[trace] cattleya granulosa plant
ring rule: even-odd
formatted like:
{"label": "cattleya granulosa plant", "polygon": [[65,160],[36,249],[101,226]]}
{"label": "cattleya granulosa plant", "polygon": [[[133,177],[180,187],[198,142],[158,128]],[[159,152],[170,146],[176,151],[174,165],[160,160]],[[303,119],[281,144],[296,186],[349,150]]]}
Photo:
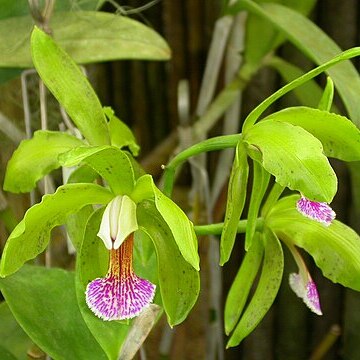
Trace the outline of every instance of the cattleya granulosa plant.
{"label": "cattleya granulosa plant", "polygon": [[[149,174],[145,174],[135,159],[139,148],[131,131],[115,115],[111,109],[102,107],[92,88],[73,60],[46,34],[35,27],[31,38],[32,56],[35,67],[44,83],[64,108],[84,137],[80,139],[70,134],[53,131],[37,131],[32,139],[23,141],[9,162],[4,185],[6,191],[29,192],[44,175],[61,166],[75,168],[66,184],[59,187],[54,194],[46,194],[40,203],[31,207],[11,234],[6,244],[0,266],[1,289],[18,320],[38,345],[55,358],[58,354],[50,338],[39,332],[22,312],[16,286],[26,279],[40,279],[29,281],[33,294],[38,292],[45,281],[50,294],[58,292],[58,283],[47,279],[58,278],[71,285],[67,292],[73,294],[59,308],[65,305],[71,310],[76,327],[86,329],[79,335],[79,341],[85,340],[93,356],[117,359],[127,337],[146,318],[150,330],[161,313],[165,311],[169,325],[174,326],[185,320],[195,303],[199,293],[199,261],[197,235],[221,235],[219,247],[221,266],[229,260],[238,233],[245,233],[245,254],[226,300],[224,317],[225,331],[230,337],[227,346],[236,346],[253,331],[272,305],[281,283],[284,263],[282,244],[289,249],[299,269],[298,273],[289,274],[289,286],[315,314],[321,315],[320,298],[317,289],[297,248],[301,248],[311,255],[326,277],[345,286],[360,291],[360,238],[353,230],[336,220],[330,205],[337,191],[337,179],[327,157],[333,157],[346,161],[360,161],[360,132],[347,118],[330,112],[330,107],[316,109],[305,107],[292,107],[269,115],[259,121],[262,112],[278,98],[349,55],[334,59],[298,81],[289,84],[259,105],[245,120],[241,133],[205,140],[181,152],[165,166],[163,191],[158,188]],[[175,171],[180,164],[196,154],[233,147],[235,156],[229,179],[228,194],[224,222],[219,224],[193,225],[181,208],[171,200]],[[22,266],[46,249],[52,228],[62,224],[66,225],[77,254],[76,274],[31,266]],[[332,104],[332,94],[326,87],[321,104]],[[249,208],[246,217],[242,219],[245,202],[249,196]],[[252,188],[248,193],[249,171],[253,171]],[[282,196],[286,187],[296,194]],[[255,285],[255,292],[250,296],[250,290]],[[57,302],[50,295],[48,301]],[[38,151],[46,147],[48,152]]]}

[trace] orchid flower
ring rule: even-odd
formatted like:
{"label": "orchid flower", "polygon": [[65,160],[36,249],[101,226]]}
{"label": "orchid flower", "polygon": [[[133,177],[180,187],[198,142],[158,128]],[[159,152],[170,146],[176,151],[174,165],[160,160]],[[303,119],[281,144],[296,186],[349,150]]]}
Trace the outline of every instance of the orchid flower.
{"label": "orchid flower", "polygon": [[300,213],[305,216],[311,219],[319,222],[324,224],[325,226],[329,226],[335,218],[336,214],[332,209],[327,203],[321,202],[312,201],[303,196],[297,201],[297,208]]}
{"label": "orchid flower", "polygon": [[103,278],[97,278],[88,284],[86,291],[86,303],[96,316],[104,320],[120,320],[133,318],[141,313],[153,300],[156,286],[147,280],[139,277],[134,273],[132,264],[133,254],[134,233],[138,228],[136,213],[136,205],[127,195],[119,196],[114,198],[107,206],[103,215],[98,235],[102,240],[106,248],[110,251],[108,274]]}
{"label": "orchid flower", "polygon": [[322,315],[319,297],[316,285],[312,279],[303,259],[298,251],[292,245],[288,245],[289,248],[299,268],[299,273],[291,273],[289,276],[289,284],[291,288],[299,298],[301,298],[311,311],[318,315]]}

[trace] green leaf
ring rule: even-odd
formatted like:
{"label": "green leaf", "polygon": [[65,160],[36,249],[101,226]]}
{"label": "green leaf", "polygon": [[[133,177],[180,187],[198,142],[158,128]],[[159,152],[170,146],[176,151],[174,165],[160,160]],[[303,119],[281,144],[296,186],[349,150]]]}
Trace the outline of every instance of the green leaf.
{"label": "green leaf", "polygon": [[115,194],[130,194],[134,187],[134,171],[130,160],[126,153],[115,147],[109,146],[100,146],[96,147],[79,147],[62,154],[59,157],[59,161],[62,166],[73,166],[82,162],[83,163],[88,165],[107,181],[108,184]]}
{"label": "green leaf", "polygon": [[[125,59],[154,60],[169,60],[171,52],[167,43],[161,36],[149,27],[128,17],[99,11],[69,11],[67,12],[55,12],[52,17],[50,25],[54,35],[55,40],[76,62],[81,64]],[[17,67],[26,68],[33,67],[30,51],[29,38],[34,22],[30,16],[17,16],[0,21],[0,54],[0,67]],[[8,31],[15,28],[17,31]],[[62,3],[61,0],[55,3]]]}
{"label": "green leaf", "polygon": [[163,305],[167,315],[170,326],[174,326],[184,321],[190,311],[196,302],[200,289],[199,273],[186,261],[180,252],[172,232],[161,215],[157,211],[153,203],[149,201],[143,201],[137,208],[138,222],[141,230],[147,234],[153,242],[157,254],[159,282]]}
{"label": "green leaf", "polygon": [[221,235],[220,248],[220,265],[224,265],[229,259],[234,245],[237,232],[237,228],[244,206],[246,198],[248,175],[249,169],[246,150],[241,139],[236,148],[235,157],[230,176],[227,199],[227,203],[223,230]]}
{"label": "green leaf", "polygon": [[[20,326],[15,319],[8,306],[5,301],[0,304],[0,346],[4,349],[6,349],[14,355],[16,359],[24,360],[28,360],[27,352],[33,344],[31,340]],[[3,358],[0,352],[0,359],[4,359]]]}
{"label": "green leaf", "polygon": [[273,120],[262,121],[250,128],[244,135],[244,141],[248,146],[249,155],[256,160],[261,162],[266,171],[275,176],[277,182],[281,185],[300,192],[309,199],[322,202],[331,202],[337,190],[337,178],[326,157],[323,153],[323,148],[320,141],[302,128],[285,122],[281,122]]}
{"label": "green leaf", "polygon": [[39,130],[34,133],[34,138],[27,140],[23,140],[13,154],[8,163],[4,183],[4,189],[13,192],[29,192],[36,186],[36,182],[44,176],[60,166],[57,157],[60,153],[65,152],[73,148],[84,144],[82,141],[71,135],[65,133],[54,131],[47,131]]}
{"label": "green leaf", "polygon": [[317,265],[322,271],[325,277],[336,283],[340,283],[344,286],[360,291],[360,237],[354,230],[340,222],[335,220],[329,227],[305,217],[298,212],[296,208],[296,203],[299,197],[296,195],[282,198],[273,208],[269,213],[266,219],[266,223],[277,235],[282,240],[293,244],[302,248],[310,254],[314,259]]}
{"label": "green leaf", "polygon": [[265,119],[270,119],[274,121],[280,121],[300,126],[320,140],[322,144],[326,156],[340,159],[346,161],[356,161],[360,160],[360,130],[349,120],[343,116],[321,110],[304,107],[291,107],[270,115]]}
{"label": "green leaf", "polygon": [[50,269],[34,266],[26,266],[17,273],[5,279],[0,279],[0,288],[14,316],[31,339],[52,357],[59,360],[78,359],[108,359],[90,332],[83,320],[77,304],[74,283],[74,274],[60,269]]}
{"label": "green leaf", "polygon": [[253,161],[253,184],[251,193],[246,230],[245,237],[245,250],[248,251],[252,245],[254,234],[255,236],[256,227],[260,206],[268,186],[270,177],[270,174],[264,170],[264,169],[257,161]]}
{"label": "green leaf", "polygon": [[264,247],[259,233],[254,234],[254,241],[253,245],[245,255],[240,267],[230,289],[226,300],[224,313],[225,331],[227,335],[232,331],[238,322],[245,305],[256,276],[260,267],[263,256]]}
{"label": "green leaf", "polygon": [[[268,3],[261,6],[250,0],[241,0],[235,5],[241,7],[236,10],[246,10],[266,20],[284,34],[300,51],[306,55],[317,64],[324,64],[332,58],[337,56],[341,51],[334,41],[327,36],[323,31],[307,18],[287,7],[277,4]],[[360,125],[360,108],[358,105],[358,95],[360,92],[360,78],[358,73],[352,63],[347,61],[327,71],[333,80],[336,87],[353,122],[358,126]],[[257,118],[259,110],[264,108],[264,103],[250,115],[250,118]],[[280,92],[276,95],[272,96],[271,102],[284,94]],[[327,70],[330,66],[326,66],[323,70]],[[271,101],[267,101],[266,104],[268,106]],[[354,48],[355,53],[359,50]],[[296,85],[301,85],[298,81]]]}
{"label": "green leaf", "polygon": [[55,43],[53,39],[35,26],[31,36],[31,45],[33,62],[35,67],[45,84],[69,115],[86,139],[93,145],[100,145],[109,144],[110,140],[106,120],[99,100],[93,89],[85,76],[80,69],[69,55]]}
{"label": "green leaf", "polygon": [[330,112],[332,106],[334,94],[334,84],[331,78],[328,75],[326,86],[323,93],[319,103],[317,107],[320,110],[322,110]]}
{"label": "green leaf", "polygon": [[181,209],[170,199],[163,194],[155,185],[151,176],[149,175],[145,175],[138,179],[135,189],[131,196],[133,200],[137,203],[146,199],[154,199],[156,208],[168,226],[177,245],[184,259],[192,265],[194,269],[199,270],[199,264],[198,245],[196,235],[192,223]]}
{"label": "green leaf", "polygon": [[112,108],[108,107],[104,107],[104,112],[106,116],[109,120],[108,125],[111,141],[111,144],[120,148],[128,147],[133,155],[136,156],[139,154],[140,147],[137,143],[135,138],[132,132],[128,126],[118,118],[116,117]]}
{"label": "green leaf", "polygon": [[8,350],[4,348],[0,345],[0,358],[3,360],[17,360],[17,358],[10,352]]}
{"label": "green leaf", "polygon": [[98,185],[92,184],[67,184],[69,185],[60,186],[54,194],[43,196],[41,203],[35,205],[28,210],[22,220],[10,235],[6,243],[2,257],[0,267],[0,276],[4,277],[9,275],[18,270],[25,262],[34,258],[45,250],[50,238],[50,233],[53,227],[64,224],[68,215],[77,211],[86,205],[91,204],[107,204],[114,196],[110,191]]}
{"label": "green leaf", "polygon": [[232,347],[237,345],[247,336],[251,333],[267,313],[275,299],[281,283],[283,271],[284,261],[282,248],[278,239],[269,229],[264,228],[263,239],[265,243],[265,251],[264,260],[261,273],[257,287],[253,296],[243,315],[240,320],[228,342],[226,347]]}

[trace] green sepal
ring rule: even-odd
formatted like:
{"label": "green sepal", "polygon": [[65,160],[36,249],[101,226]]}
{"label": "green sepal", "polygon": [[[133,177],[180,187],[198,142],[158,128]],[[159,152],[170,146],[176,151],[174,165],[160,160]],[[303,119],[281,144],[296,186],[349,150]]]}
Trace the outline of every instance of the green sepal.
{"label": "green sepal", "polygon": [[326,86],[323,93],[318,105],[317,109],[330,112],[332,106],[334,94],[334,84],[331,78],[328,75]]}
{"label": "green sepal", "polygon": [[246,253],[235,278],[228,293],[225,305],[224,315],[225,331],[227,335],[232,331],[238,322],[245,305],[256,276],[260,267],[263,256],[264,249],[264,245],[261,238],[260,233],[255,233],[254,238],[253,245]]}
{"label": "green sepal", "polygon": [[110,107],[104,107],[103,110],[105,114],[108,119],[108,127],[111,141],[111,145],[121,148],[125,147],[129,148],[133,156],[137,156],[140,150],[140,146],[138,145],[134,136],[132,132],[128,126],[117,117],[115,115],[114,110]]}
{"label": "green sepal", "polygon": [[108,359],[106,355],[90,332],[81,315],[76,299],[74,273],[59,269],[48,269],[43,267],[26,265],[17,273],[5,279],[0,279],[0,289],[17,321],[33,341],[42,349],[53,358],[61,360],[76,359],[98,359],[104,360]]}
{"label": "green sepal", "polygon": [[149,236],[153,243],[157,254],[159,282],[163,306],[167,315],[168,322],[170,326],[174,326],[184,321],[196,302],[200,289],[200,279],[199,274],[190,263],[185,260],[181,252],[171,230],[166,221],[158,211],[153,202],[149,201],[144,201],[137,206],[137,216],[140,229]]}
{"label": "green sepal", "polygon": [[246,198],[247,186],[249,167],[247,160],[247,154],[242,140],[240,140],[236,148],[235,156],[230,176],[228,191],[227,203],[223,229],[220,242],[220,265],[224,265],[229,259],[234,245],[237,232],[237,228],[244,206]]}
{"label": "green sepal", "polygon": [[245,250],[248,251],[252,245],[253,239],[256,229],[256,225],[261,204],[263,198],[269,184],[270,174],[264,170],[264,169],[257,161],[253,161],[253,182],[251,195],[250,200],[247,223],[245,237]]}
{"label": "green sepal", "polygon": [[337,178],[327,158],[323,153],[323,147],[320,141],[311,134],[299,126],[295,126],[286,122],[282,122],[274,120],[262,121],[251,127],[244,135],[244,141],[247,145],[249,155],[255,160],[260,161],[265,170],[275,176],[277,182],[281,185],[300,192],[309,199],[321,202],[331,202],[337,190]]}
{"label": "green sepal", "polygon": [[300,126],[321,141],[325,155],[331,157],[346,161],[360,161],[360,131],[350,120],[343,116],[322,110],[305,107],[291,107],[272,114],[265,118],[275,121],[285,122],[294,125]]}
{"label": "green sepal", "polygon": [[162,193],[155,185],[151,176],[149,175],[144,175],[138,179],[134,190],[130,197],[137,203],[138,203],[146,199],[153,199],[157,210],[168,226],[182,255],[186,261],[194,267],[194,269],[199,270],[199,263],[198,244],[197,239],[192,222],[188,218],[181,208],[176,205],[173,201]]}
{"label": "green sepal", "polygon": [[31,43],[32,57],[34,65],[41,78],[47,87],[63,107],[84,136],[91,145],[99,145],[110,144],[110,139],[106,119],[99,100],[95,92],[87,79],[73,59],[61,48],[57,45],[51,37],[35,26],[31,36]]}
{"label": "green sepal", "polygon": [[66,167],[76,165],[80,163],[86,164],[90,167],[106,180],[112,191],[116,194],[130,194],[133,190],[135,181],[132,163],[126,153],[113,146],[103,145],[105,146],[92,146],[75,148],[59,156],[59,161],[61,165]]}
{"label": "green sepal", "polygon": [[296,208],[296,203],[300,196],[296,195],[281,198],[269,213],[266,219],[266,223],[277,235],[282,240],[302,248],[310,254],[314,259],[316,264],[322,271],[323,275],[335,283],[339,283],[344,286],[360,291],[360,237],[354,230],[339,221],[334,221],[327,227],[320,223],[310,219],[299,213]]}
{"label": "green sepal", "polygon": [[280,242],[272,231],[264,227],[263,239],[265,247],[264,259],[261,273],[257,287],[252,298],[228,342],[226,347],[232,347],[237,345],[253,331],[266,314],[274,301],[279,289],[281,283],[283,271],[284,261],[282,248]]}
{"label": "green sepal", "polygon": [[92,184],[68,184],[59,187],[55,193],[43,196],[42,201],[29,209],[22,220],[10,235],[5,245],[0,265],[0,276],[5,277],[17,271],[25,262],[34,258],[44,251],[50,239],[50,235],[51,231],[54,227],[65,223],[67,216],[79,210],[89,204],[106,204],[115,196],[110,191],[98,185]]}
{"label": "green sepal", "polygon": [[59,154],[66,152],[75,147],[84,145],[84,142],[69,134],[61,132],[40,130],[35,132],[33,138],[27,140],[23,140],[13,154],[8,163],[4,183],[4,189],[15,193],[24,192],[29,192],[36,186],[36,182],[56,168],[61,166],[57,158]]}

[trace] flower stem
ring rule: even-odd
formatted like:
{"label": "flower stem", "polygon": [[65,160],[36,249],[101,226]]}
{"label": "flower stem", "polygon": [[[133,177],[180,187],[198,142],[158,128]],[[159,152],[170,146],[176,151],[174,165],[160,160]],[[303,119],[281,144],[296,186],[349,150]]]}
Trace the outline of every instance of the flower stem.
{"label": "flower stem", "polygon": [[[224,223],[222,222],[223,223],[218,223],[206,225],[198,225],[194,226],[195,232],[198,235],[219,235],[221,234],[223,229]],[[245,233],[246,231],[247,220],[246,219],[244,220],[240,220],[238,224],[237,233]],[[261,230],[263,226],[264,223],[263,218],[258,218],[256,222],[256,230]]]}
{"label": "flower stem", "polygon": [[187,160],[191,157],[205,152],[214,151],[220,150],[228,148],[235,147],[240,139],[241,135],[239,133],[234,135],[228,135],[216,137],[205,140],[186,149],[178,154],[166,165],[164,173],[164,183],[163,190],[164,194],[170,197],[172,193],[173,186],[176,168]]}
{"label": "flower stem", "polygon": [[279,198],[283,191],[284,191],[285,187],[275,182],[262,208],[261,214],[262,216],[266,216],[274,204]]}

